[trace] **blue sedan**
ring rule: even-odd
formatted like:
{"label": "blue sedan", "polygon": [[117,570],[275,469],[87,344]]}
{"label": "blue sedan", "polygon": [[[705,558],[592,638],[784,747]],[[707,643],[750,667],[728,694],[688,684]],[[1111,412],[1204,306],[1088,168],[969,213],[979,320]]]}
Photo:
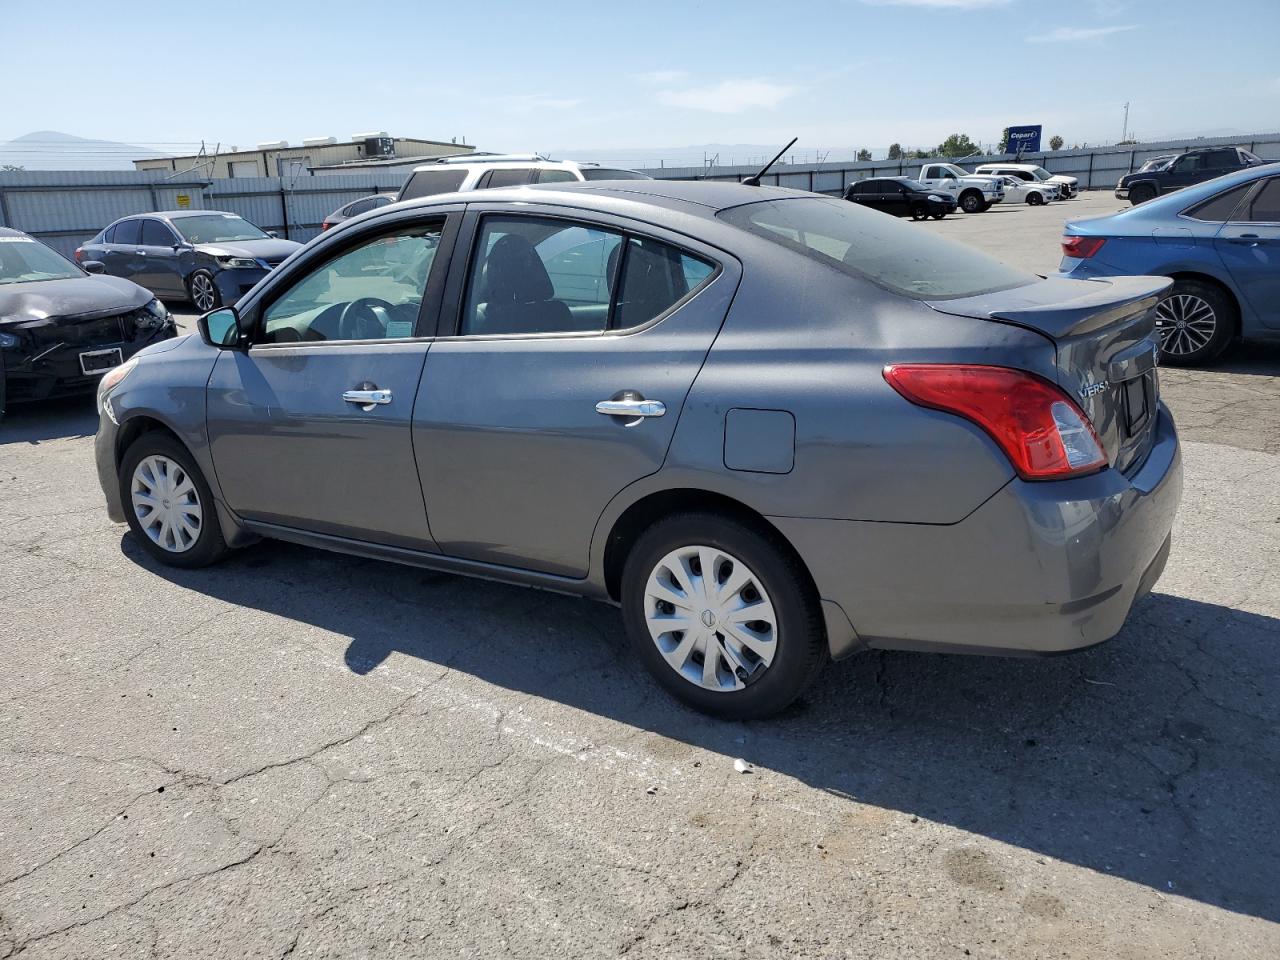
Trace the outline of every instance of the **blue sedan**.
{"label": "blue sedan", "polygon": [[1151,201],[1110,216],[1067,223],[1062,242],[1064,256],[1059,270],[1070,278],[1085,279],[1123,275],[1164,275],[1176,282],[1157,307],[1157,326],[1161,335],[1161,361],[1174,365],[1200,365],[1212,362],[1236,339],[1280,339],[1280,163],[1271,163],[1224,176]]}

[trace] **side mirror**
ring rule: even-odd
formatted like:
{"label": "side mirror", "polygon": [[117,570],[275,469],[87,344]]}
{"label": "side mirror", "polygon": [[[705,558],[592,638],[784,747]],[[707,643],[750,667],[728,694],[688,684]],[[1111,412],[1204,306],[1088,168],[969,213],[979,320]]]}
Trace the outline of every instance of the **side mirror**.
{"label": "side mirror", "polygon": [[266,232],[267,236],[274,239],[279,239],[278,231],[270,230]]}
{"label": "side mirror", "polygon": [[87,273],[92,274],[105,274],[105,263],[95,260],[89,260],[80,264],[81,268]]}
{"label": "side mirror", "polygon": [[243,334],[241,330],[238,313],[234,307],[226,307],[211,311],[198,318],[197,325],[201,338],[206,344],[222,349],[235,349],[240,345]]}

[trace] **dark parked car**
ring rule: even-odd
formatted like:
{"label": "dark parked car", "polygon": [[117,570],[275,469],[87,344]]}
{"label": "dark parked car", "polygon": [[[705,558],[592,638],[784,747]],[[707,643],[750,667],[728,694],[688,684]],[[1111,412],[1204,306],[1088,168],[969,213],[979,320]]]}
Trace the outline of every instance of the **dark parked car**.
{"label": "dark parked car", "polygon": [[381,207],[395,201],[395,196],[390,194],[375,194],[370,196],[351,201],[325,217],[320,229],[324,231],[334,227],[348,219]]}
{"label": "dark parked car", "polygon": [[77,261],[95,260],[103,263],[107,274],[132,280],[162,298],[187,298],[201,313],[234,302],[302,245],[275,237],[233,213],[207,210],[178,210],[129,217],[117,220],[75,251]]}
{"label": "dark parked car", "polygon": [[123,363],[144,346],[176,336],[175,325],[162,304],[146,290],[127,280],[92,275],[101,271],[101,263],[91,262],[78,266],[30,236],[16,230],[0,227],[0,415],[8,402],[35,400],[93,390],[104,372]]}
{"label": "dark parked car", "polygon": [[1224,176],[1113,215],[1066,223],[1060,271],[1079,280],[1135,274],[1159,274],[1174,278],[1174,285],[1156,308],[1156,324],[1161,336],[1163,362],[1178,365],[1199,365],[1213,362],[1235,339],[1256,338],[1280,339],[1280,163],[1271,163]]}
{"label": "dark parked car", "polygon": [[[527,186],[401,202],[324,233],[238,304],[203,316],[196,335],[144,354],[102,384],[95,455],[108,510],[159,563],[198,568],[261,536],[617,602],[638,657],[667,689],[702,710],[734,717],[764,716],[788,705],[830,658],[869,648],[1055,653],[1111,638],[1162,572],[1182,481],[1174,423],[1159,398],[1153,308],[1170,281],[1152,276],[1087,282],[1034,276],[855,204],[800,191],[729,183],[638,180]],[[551,641],[539,626],[512,624],[538,645]]]}
{"label": "dark parked car", "polygon": [[957,200],[949,194],[931,190],[913,179],[905,177],[889,177],[863,180],[850,184],[846,189],[843,199],[883,212],[901,217],[910,216],[918,221],[929,218],[940,219],[957,209]]}
{"label": "dark parked car", "polygon": [[1250,152],[1238,147],[1216,147],[1192,150],[1167,160],[1164,165],[1153,169],[1144,169],[1122,176],[1116,187],[1115,196],[1120,199],[1128,199],[1134,206],[1163,194],[1176,191],[1233,172],[1262,164],[1262,160]]}

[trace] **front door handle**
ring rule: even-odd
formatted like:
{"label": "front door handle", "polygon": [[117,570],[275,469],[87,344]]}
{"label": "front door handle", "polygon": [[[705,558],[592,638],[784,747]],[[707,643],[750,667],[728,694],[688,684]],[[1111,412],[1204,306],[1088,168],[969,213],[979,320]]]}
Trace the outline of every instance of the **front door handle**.
{"label": "front door handle", "polygon": [[661,401],[634,398],[630,399],[607,400],[598,402],[595,406],[596,412],[603,415],[631,418],[641,417],[646,418],[663,416],[666,412],[665,404]]}
{"label": "front door handle", "polygon": [[345,391],[342,395],[342,399],[349,403],[360,405],[361,409],[365,411],[370,411],[377,405],[384,405],[392,402],[392,392],[388,389],[356,389]]}

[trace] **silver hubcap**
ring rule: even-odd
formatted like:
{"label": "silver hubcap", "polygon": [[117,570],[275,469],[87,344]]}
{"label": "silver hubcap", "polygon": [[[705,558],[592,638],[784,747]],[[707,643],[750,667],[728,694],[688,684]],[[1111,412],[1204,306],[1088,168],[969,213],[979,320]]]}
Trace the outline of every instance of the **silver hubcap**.
{"label": "silver hubcap", "polygon": [[777,618],[771,602],[758,577],[734,556],[710,546],[692,545],[673,550],[656,565],[646,583],[645,614],[650,635],[668,664],[689,682],[716,692],[739,690],[762,674],[773,661],[777,647]]}
{"label": "silver hubcap", "polygon": [[1174,294],[1161,301],[1156,308],[1156,325],[1161,337],[1162,350],[1167,354],[1175,356],[1186,356],[1203,348],[1214,335],[1216,328],[1216,314],[1212,307],[1200,297],[1188,294]]}
{"label": "silver hubcap", "polygon": [[204,274],[198,274],[193,277],[191,282],[193,299],[198,309],[205,311],[213,309],[215,304],[215,292],[212,280]]}
{"label": "silver hubcap", "polygon": [[202,519],[202,509],[195,485],[180,464],[164,456],[155,455],[144,458],[135,468],[131,482],[132,506],[141,528],[152,541],[168,552],[184,553],[193,546],[200,535]]}

